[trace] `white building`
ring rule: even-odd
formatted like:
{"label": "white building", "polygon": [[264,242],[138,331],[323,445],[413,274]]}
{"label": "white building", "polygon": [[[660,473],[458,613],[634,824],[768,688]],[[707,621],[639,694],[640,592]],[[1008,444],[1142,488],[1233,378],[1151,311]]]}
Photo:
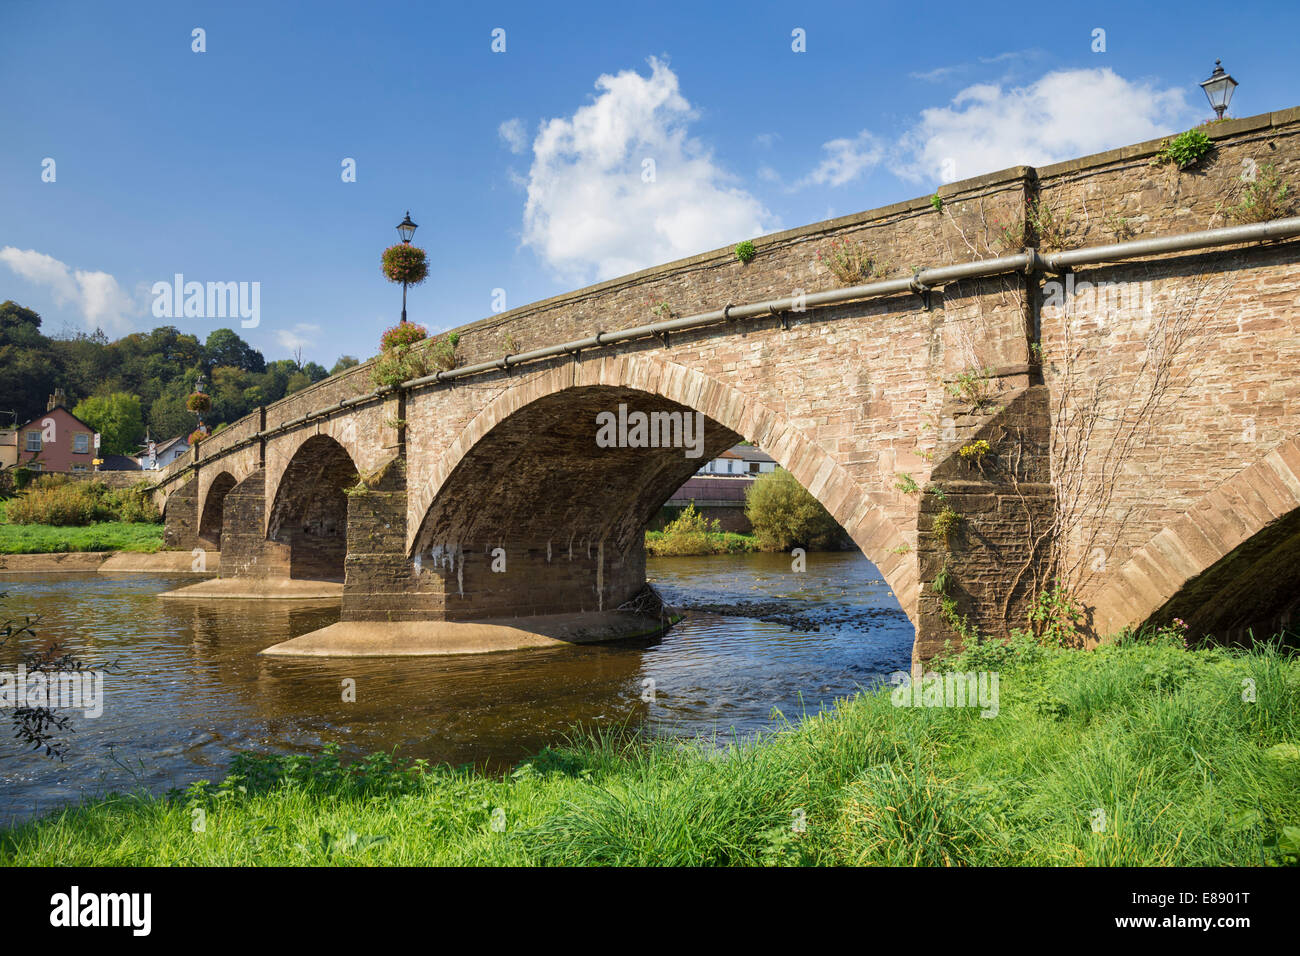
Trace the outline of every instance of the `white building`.
{"label": "white building", "polygon": [[150,464],[149,444],[145,445],[137,459],[142,469],[147,470],[159,470],[165,468],[172,463],[189,452],[188,436],[183,435],[164,442],[151,442],[154,446],[154,464]]}
{"label": "white building", "polygon": [[755,446],[739,444],[729,449],[707,463],[696,474],[703,476],[730,475],[743,475],[752,476],[774,471],[777,466],[775,460],[765,452]]}

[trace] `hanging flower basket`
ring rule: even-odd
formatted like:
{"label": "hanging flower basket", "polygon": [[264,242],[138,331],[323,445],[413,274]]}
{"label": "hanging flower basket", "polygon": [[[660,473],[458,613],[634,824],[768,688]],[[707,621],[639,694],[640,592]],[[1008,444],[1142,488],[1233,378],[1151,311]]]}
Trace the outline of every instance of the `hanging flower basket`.
{"label": "hanging flower basket", "polygon": [[188,435],[188,444],[192,446],[201,439],[208,437],[209,431],[206,426],[200,426]]}
{"label": "hanging flower basket", "polygon": [[189,395],[186,400],[186,406],[189,411],[196,414],[203,414],[210,411],[212,403],[209,395],[201,392],[194,392]]}
{"label": "hanging flower basket", "polygon": [[385,352],[400,346],[410,346],[427,338],[428,333],[425,327],[415,323],[408,322],[393,326],[386,330],[381,338],[381,349]]}
{"label": "hanging flower basket", "polygon": [[392,282],[397,284],[418,285],[428,277],[428,261],[424,250],[406,243],[399,243],[384,250],[382,261],[383,274]]}

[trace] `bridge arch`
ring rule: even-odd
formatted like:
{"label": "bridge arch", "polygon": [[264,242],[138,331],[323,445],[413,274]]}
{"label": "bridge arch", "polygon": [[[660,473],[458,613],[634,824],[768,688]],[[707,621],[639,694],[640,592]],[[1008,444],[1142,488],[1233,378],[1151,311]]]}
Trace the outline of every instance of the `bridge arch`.
{"label": "bridge arch", "polygon": [[1250,633],[1265,638],[1285,626],[1293,629],[1300,610],[1300,440],[1300,436],[1281,443],[1262,459],[1206,493],[1184,515],[1161,530],[1136,551],[1092,601],[1094,630],[1100,637],[1142,624],[1165,624],[1177,617],[1187,622],[1193,640],[1211,634],[1220,641],[1242,640]]}
{"label": "bridge arch", "polygon": [[350,453],[332,437],[318,433],[303,441],[283,469],[267,510],[266,538],[271,552],[278,555],[278,563],[290,578],[342,581],[347,550],[347,496],[343,490],[358,483],[359,472]]}
{"label": "bridge arch", "polygon": [[201,493],[198,514],[197,534],[201,546],[219,551],[222,533],[224,506],[227,494],[238,484],[238,480],[229,470],[223,470],[206,482],[206,491]]}
{"label": "bridge arch", "polygon": [[[625,495],[626,505],[645,511],[622,522],[611,518],[590,530],[589,538],[607,532],[616,547],[629,547],[632,523],[637,534],[665,498],[710,458],[741,437],[756,442],[820,501],[882,574],[911,620],[916,621],[918,578],[914,553],[901,528],[874,503],[868,491],[810,436],[772,409],[717,380],[691,368],[633,352],[552,367],[505,391],[480,410],[443,452],[426,480],[409,494],[407,551],[411,556],[436,552],[466,529],[466,523],[450,513],[444,502],[463,497],[470,480],[492,495],[507,495],[519,490],[506,469],[490,467],[489,454],[505,455],[506,441],[492,441],[515,423],[525,423],[535,435],[548,414],[572,400],[571,412],[584,416],[581,425],[589,442],[595,437],[594,408],[614,411],[619,401],[640,401],[639,407],[701,412],[706,418],[706,446],[702,459],[685,460],[679,451],[632,473],[643,488],[614,484],[609,472],[592,470],[592,493],[598,500],[603,488]],[[551,541],[548,550],[568,549],[569,541]]]}

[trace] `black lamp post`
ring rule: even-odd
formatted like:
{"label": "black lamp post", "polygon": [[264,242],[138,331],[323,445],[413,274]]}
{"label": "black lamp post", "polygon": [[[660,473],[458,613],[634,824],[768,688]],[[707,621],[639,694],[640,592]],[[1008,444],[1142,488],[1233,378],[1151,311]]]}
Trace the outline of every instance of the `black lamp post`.
{"label": "black lamp post", "polygon": [[1206,80],[1200,83],[1218,119],[1222,119],[1231,99],[1238,82],[1222,68],[1220,60],[1216,60],[1216,66],[1211,76]]}
{"label": "black lamp post", "polygon": [[[408,244],[410,243],[418,226],[411,220],[408,209],[402,222],[398,224],[396,228],[403,243]],[[401,323],[405,324],[407,320],[406,302],[407,284],[405,280],[403,283],[403,304],[401,316]]]}

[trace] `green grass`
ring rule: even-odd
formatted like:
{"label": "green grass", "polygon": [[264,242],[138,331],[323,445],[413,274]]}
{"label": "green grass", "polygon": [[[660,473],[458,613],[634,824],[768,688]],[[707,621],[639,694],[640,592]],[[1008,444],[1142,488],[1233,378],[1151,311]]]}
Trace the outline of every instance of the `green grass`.
{"label": "green grass", "polygon": [[[971,709],[894,707],[888,693],[861,695],[764,738],[723,749],[607,732],[544,751],[503,780],[464,769],[400,766],[384,754],[344,767],[337,756],[240,756],[222,784],[200,783],[164,797],[125,794],[86,804],[0,834],[0,865],[854,864],[1245,865],[1294,861],[1300,830],[1300,664],[1268,644],[1247,652],[1193,650],[1164,640],[1116,645],[1089,652],[986,645],[949,663],[956,669],[1000,672],[1000,711],[992,720]],[[1105,830],[1093,832],[1096,810],[1106,813]],[[1245,686],[1254,686],[1255,702],[1242,701]]]}
{"label": "green grass", "polygon": [[164,525],[151,523],[102,522],[84,526],[59,527],[34,524],[17,525],[0,522],[0,554],[119,551],[154,552],[162,550]]}

